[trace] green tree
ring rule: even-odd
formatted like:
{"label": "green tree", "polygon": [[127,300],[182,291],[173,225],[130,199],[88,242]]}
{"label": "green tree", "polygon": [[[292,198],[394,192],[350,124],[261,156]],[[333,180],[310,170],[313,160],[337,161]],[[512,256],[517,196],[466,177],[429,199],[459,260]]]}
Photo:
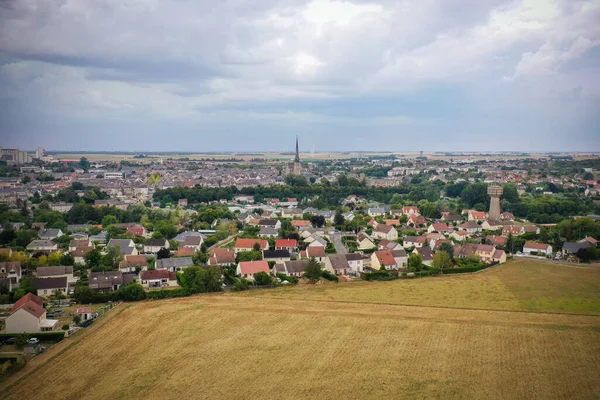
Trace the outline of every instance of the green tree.
{"label": "green tree", "polygon": [[143,287],[139,284],[135,283],[129,283],[131,284],[120,286],[115,295],[116,298],[123,301],[140,301],[146,299],[146,294]]}
{"label": "green tree", "polygon": [[102,225],[105,229],[106,228],[111,225],[119,223],[115,215],[107,215],[102,218]]}
{"label": "green tree", "polygon": [[422,267],[422,257],[421,255],[417,253],[412,253],[408,259],[408,269],[412,271],[419,271]]}
{"label": "green tree", "polygon": [[454,246],[451,244],[453,243],[445,242],[441,244],[438,250],[446,252],[450,257],[453,261],[454,257]]}
{"label": "green tree", "polygon": [[168,220],[163,219],[158,221],[157,221],[153,224],[154,226],[154,231],[159,232],[162,236],[163,237],[167,239],[172,239],[177,233],[177,231],[173,224]]}
{"label": "green tree", "polygon": [[78,315],[74,315],[73,318],[73,322],[77,325],[79,325],[81,321],[81,317]]}
{"label": "green tree", "polygon": [[311,258],[304,271],[304,276],[312,282],[316,282],[320,280],[321,276],[321,265],[314,259],[316,258]]}
{"label": "green tree", "polygon": [[101,265],[102,255],[99,249],[94,249],[84,255],[85,264],[88,269],[92,269]]}
{"label": "green tree", "polygon": [[452,260],[449,254],[445,251],[437,251],[434,256],[433,259],[432,266],[441,270],[442,271],[447,268],[450,268],[452,265]]}
{"label": "green tree", "polygon": [[198,266],[190,266],[184,270],[183,274],[184,278],[192,292],[197,293],[216,292],[221,291],[223,282],[221,277],[222,275],[220,268],[213,266],[206,268]]}
{"label": "green tree", "polygon": [[80,162],[79,160],[78,166],[85,171],[88,171],[90,167],[90,163],[86,157],[81,157]]}
{"label": "green tree", "polygon": [[271,285],[272,283],[272,279],[270,275],[265,272],[261,271],[255,275],[255,282],[256,284],[261,286],[266,285]]}
{"label": "green tree", "polygon": [[106,254],[102,257],[101,264],[105,266],[111,267],[113,269],[118,269],[118,266],[123,257],[120,247],[109,246]]}
{"label": "green tree", "polygon": [[337,227],[341,228],[345,221],[345,219],[340,211],[337,211],[334,217],[334,225]]}

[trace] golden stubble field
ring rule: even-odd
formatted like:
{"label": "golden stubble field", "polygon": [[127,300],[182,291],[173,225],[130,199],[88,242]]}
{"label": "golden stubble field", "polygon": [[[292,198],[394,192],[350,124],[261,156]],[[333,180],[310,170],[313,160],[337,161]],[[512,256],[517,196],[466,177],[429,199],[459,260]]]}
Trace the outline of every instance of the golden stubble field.
{"label": "golden stubble field", "polygon": [[[445,308],[316,300],[311,300],[308,289],[304,298],[270,298],[265,295],[214,295],[121,305],[85,332],[83,339],[63,342],[19,377],[0,386],[0,399],[66,399],[153,398],[162,399],[322,398],[329,399],[409,398],[476,399],[517,398],[538,399],[561,398],[591,399],[600,397],[597,372],[600,367],[600,316]],[[543,286],[537,293],[551,299],[553,286]],[[472,279],[473,287],[482,285],[479,274],[459,277]],[[502,272],[502,267],[488,272],[492,278]],[[515,290],[511,282],[503,282],[506,291]],[[379,282],[383,289],[398,282]],[[466,290],[464,285],[455,296],[464,296]],[[419,280],[445,284],[443,280]],[[364,289],[355,286],[357,296]]]}

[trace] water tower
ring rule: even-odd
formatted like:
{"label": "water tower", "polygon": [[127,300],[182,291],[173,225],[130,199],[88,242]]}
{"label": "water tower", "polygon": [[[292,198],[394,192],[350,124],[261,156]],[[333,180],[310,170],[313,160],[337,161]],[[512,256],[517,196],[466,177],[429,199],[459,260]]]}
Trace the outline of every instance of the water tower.
{"label": "water tower", "polygon": [[498,185],[489,185],[488,188],[488,194],[490,197],[490,201],[489,218],[491,219],[500,220],[501,209],[500,208],[500,198],[503,193],[503,188]]}

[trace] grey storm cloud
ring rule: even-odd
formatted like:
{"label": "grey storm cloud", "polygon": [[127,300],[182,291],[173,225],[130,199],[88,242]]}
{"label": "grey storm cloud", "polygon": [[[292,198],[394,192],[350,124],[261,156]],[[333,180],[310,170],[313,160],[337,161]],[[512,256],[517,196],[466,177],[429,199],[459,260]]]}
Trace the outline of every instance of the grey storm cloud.
{"label": "grey storm cloud", "polygon": [[[31,148],[41,145],[58,149],[95,149],[118,150],[120,146],[142,150],[182,147],[173,140],[157,145],[167,131],[170,137],[202,149],[243,150],[280,149],[292,135],[299,134],[318,147],[335,150],[424,148],[430,146],[432,150],[510,150],[517,142],[532,148],[543,142],[546,149],[600,149],[596,126],[600,95],[600,24],[600,0],[488,0],[474,1],[452,0],[356,1],[320,0],[197,1],[185,0],[4,0],[0,4],[0,144]],[[507,142],[499,145],[480,139],[500,134]],[[426,143],[414,143],[414,136],[426,139]],[[95,140],[99,134],[108,140]]]}

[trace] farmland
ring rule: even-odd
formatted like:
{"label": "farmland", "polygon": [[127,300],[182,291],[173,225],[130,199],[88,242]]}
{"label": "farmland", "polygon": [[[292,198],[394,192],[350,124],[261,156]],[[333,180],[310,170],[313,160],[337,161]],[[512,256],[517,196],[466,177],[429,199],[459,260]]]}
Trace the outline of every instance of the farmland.
{"label": "farmland", "polygon": [[276,298],[281,299],[331,301],[443,307],[473,309],[587,314],[600,315],[600,269],[596,268],[526,260],[510,261],[503,266],[476,274],[412,280],[400,280],[389,282],[357,282],[286,288],[276,290],[244,292],[243,296]]}
{"label": "farmland", "polygon": [[[407,398],[600,398],[596,372],[600,366],[600,318],[597,314],[598,270],[520,261],[481,274],[433,279],[336,285],[205,296],[122,305],[83,333],[62,343],[22,371],[22,379],[12,379],[0,386],[0,398],[15,399],[64,398],[68,399],[143,398]],[[396,292],[407,292],[407,303],[418,303],[419,295],[423,306],[386,304],[403,300]],[[509,279],[511,273],[529,267],[520,279]],[[559,311],[565,314],[524,312],[528,310]],[[515,311],[492,311],[493,307]],[[558,282],[567,287],[558,292]],[[575,312],[592,315],[570,315]]]}

